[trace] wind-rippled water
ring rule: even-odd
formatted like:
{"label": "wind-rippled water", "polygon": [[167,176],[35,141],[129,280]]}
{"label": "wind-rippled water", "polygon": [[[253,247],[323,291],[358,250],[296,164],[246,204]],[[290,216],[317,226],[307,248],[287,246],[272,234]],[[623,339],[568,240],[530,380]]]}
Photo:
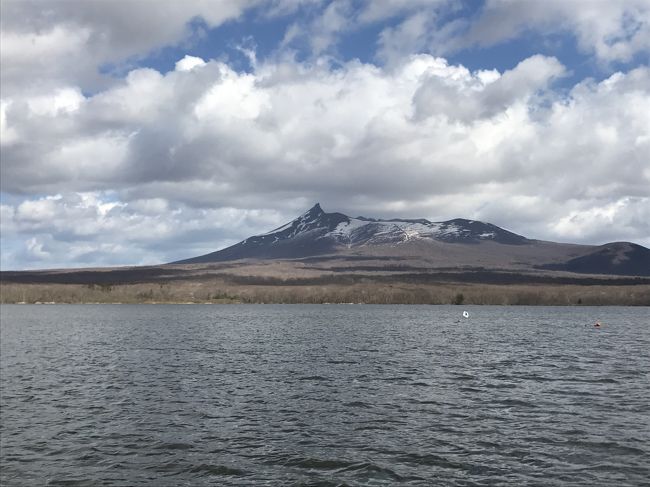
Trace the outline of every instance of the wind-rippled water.
{"label": "wind-rippled water", "polygon": [[[604,486],[647,485],[650,478],[650,311],[646,308],[590,308],[297,305],[157,306],[3,306],[1,312],[1,485],[193,485],[565,485]],[[468,320],[460,315],[464,308],[471,314]],[[590,326],[599,318],[604,328]]]}

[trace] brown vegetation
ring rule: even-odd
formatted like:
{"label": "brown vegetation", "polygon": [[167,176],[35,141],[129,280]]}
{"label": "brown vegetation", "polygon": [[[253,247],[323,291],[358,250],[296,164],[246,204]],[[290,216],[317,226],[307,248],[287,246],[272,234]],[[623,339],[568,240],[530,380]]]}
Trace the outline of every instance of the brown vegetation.
{"label": "brown vegetation", "polygon": [[477,268],[443,268],[419,267],[413,263],[389,266],[385,260],[364,261],[363,269],[339,259],[332,261],[321,259],[316,263],[304,261],[243,261],[231,263],[103,269],[80,269],[51,271],[1,272],[0,302],[5,303],[322,303],[433,304],[578,305],[650,305],[650,278],[585,275],[546,271],[528,273]]}
{"label": "brown vegetation", "polygon": [[0,287],[0,302],[5,303],[243,303],[358,303],[391,304],[467,304],[514,305],[650,305],[650,285],[627,286],[595,285],[596,286],[529,284],[504,285],[455,283],[443,284],[419,284],[396,282],[392,284],[379,284],[370,280],[351,284],[303,285],[232,285],[221,280],[181,281],[167,283],[149,283],[106,285],[50,284],[27,284],[3,283]]}

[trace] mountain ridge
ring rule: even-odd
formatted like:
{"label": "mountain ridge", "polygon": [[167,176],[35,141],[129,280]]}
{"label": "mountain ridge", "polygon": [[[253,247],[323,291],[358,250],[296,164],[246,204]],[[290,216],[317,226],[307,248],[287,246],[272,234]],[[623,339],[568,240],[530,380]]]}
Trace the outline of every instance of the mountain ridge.
{"label": "mountain ridge", "polygon": [[439,267],[443,265],[456,267],[479,266],[496,269],[525,270],[552,270],[588,274],[650,276],[650,249],[628,242],[612,242],[600,246],[558,243],[530,239],[486,222],[460,218],[439,222],[432,222],[426,219],[380,219],[364,217],[351,217],[339,212],[328,213],[317,203],[294,220],[263,234],[255,235],[229,247],[206,254],[173,262],[170,264],[191,264],[232,261],[246,259],[293,259],[331,255],[366,257],[373,256],[384,258],[411,258]]}

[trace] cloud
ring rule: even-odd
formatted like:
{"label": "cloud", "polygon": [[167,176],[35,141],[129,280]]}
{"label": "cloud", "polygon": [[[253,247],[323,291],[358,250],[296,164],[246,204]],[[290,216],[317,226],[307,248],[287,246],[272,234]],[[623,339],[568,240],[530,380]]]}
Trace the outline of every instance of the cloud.
{"label": "cloud", "polygon": [[313,10],[310,19],[292,23],[286,32],[284,45],[299,42],[310,44],[310,55],[317,56],[326,52],[335,54],[344,34],[365,29],[369,26],[380,26],[381,30],[376,40],[377,47],[376,58],[384,63],[392,64],[411,54],[426,52],[441,56],[447,56],[469,48],[490,47],[534,33],[547,42],[551,36],[570,36],[569,42],[575,42],[578,51],[595,58],[602,65],[631,62],[638,54],[647,56],[650,51],[650,4],[645,0],[621,0],[613,2],[598,0],[549,0],[542,2],[511,0],[487,0],[481,8],[477,2],[451,2],[447,0],[397,0],[353,2],[349,0],[335,0],[323,3]]}
{"label": "cloud", "polygon": [[10,103],[0,99],[0,145],[10,145],[17,139],[17,135],[14,129],[13,129],[7,125],[7,115],[6,113],[9,107]]}
{"label": "cloud", "polygon": [[281,16],[293,16],[280,49],[299,44],[309,46],[309,56],[315,58],[324,53],[338,55],[337,48],[347,33],[360,31],[370,26],[379,26],[381,31],[375,40],[378,60],[391,64],[410,54],[425,52],[445,56],[471,46],[489,46],[520,37],[531,31],[542,35],[570,33],[574,36],[579,49],[604,63],[627,62],[650,51],[650,4],[645,0],[623,0],[612,2],[597,0],[526,2],[511,0],[489,0],[475,16],[463,16],[461,5],[447,0],[388,0],[384,1],[318,0],[262,2],[258,0],[237,0],[161,2],[152,9],[152,2],[86,2],[82,0],[8,0],[0,3],[0,59],[3,68],[0,74],[3,98],[9,93],[46,91],[56,87],[77,86],[84,92],[99,92],[112,84],[113,78],[102,73],[122,73],[136,66],[138,62],[167,46],[177,46],[185,42],[197,42],[205,29],[212,29],[251,11],[257,12],[259,19]]}
{"label": "cloud", "polygon": [[364,2],[359,14],[359,20],[364,23],[371,23],[398,16],[407,16],[415,12],[420,11],[429,10],[434,11],[440,8],[449,8],[450,0],[386,0],[379,2],[368,0]]}
{"label": "cloud", "polygon": [[257,4],[256,0],[220,0],[212,2],[197,0],[185,0],[181,2],[146,2],[63,0],[9,0],[1,2],[0,46],[0,60],[2,64],[1,82],[3,94],[35,90],[70,84],[94,91],[110,82],[99,73],[99,68],[108,64],[118,65],[143,57],[154,50],[170,45],[175,45],[191,37],[193,33],[189,22],[200,18],[208,27],[215,27],[228,20],[237,18],[247,9]]}
{"label": "cloud", "polygon": [[246,237],[262,224],[279,225],[282,221],[280,214],[272,210],[244,210],[226,207],[218,209],[196,209],[171,203],[159,198],[134,200],[127,203],[116,201],[110,193],[93,192],[89,193],[67,193],[24,201],[15,206],[3,204],[0,208],[2,217],[2,233],[8,244],[3,243],[2,269],[16,268],[16,263],[20,263],[20,267],[68,267],[72,261],[77,265],[157,264],[212,251],[216,247],[228,245]]}
{"label": "cloud", "polygon": [[[40,254],[42,265],[64,262],[66,244],[80,244],[78,253],[69,253],[77,263],[91,262],[88,246],[103,249],[92,257],[103,263],[159,262],[212,249],[278,225],[318,200],[328,209],[374,216],[399,216],[441,219],[459,216],[488,220],[535,238],[593,242],[627,239],[650,244],[650,230],[640,217],[648,212],[650,132],[650,69],[644,66],[599,82],[584,80],[566,94],[553,91],[552,81],[566,69],[554,58],[534,55],[506,71],[474,71],[428,55],[416,55],[395,66],[385,68],[353,61],[333,69],[327,62],[263,61],[252,73],[236,72],[224,63],[212,61],[163,74],[151,69],[135,69],[120,83],[90,97],[72,88],[34,96],[16,96],[3,104],[3,132],[12,134],[2,148],[2,191],[25,197],[3,209],[3,239],[31,241],[31,259]],[[587,228],[590,215],[615,215],[594,220],[601,230]],[[14,251],[4,258],[4,265],[27,256]],[[241,217],[255,214],[260,216],[244,226]],[[122,231],[123,242],[113,238]],[[35,198],[30,194],[55,195]]]}
{"label": "cloud", "polygon": [[405,54],[422,51],[427,45],[429,40],[430,32],[434,27],[435,16],[435,12],[429,11],[419,11],[409,16],[399,24],[393,27],[387,27],[379,34],[377,57],[386,63],[391,64],[399,63]]}
{"label": "cloud", "polygon": [[495,115],[511,107],[518,101],[528,102],[530,98],[538,94],[547,87],[552,80],[563,75],[565,68],[556,58],[535,55],[521,62],[514,68],[499,75],[496,71],[479,73],[472,75],[465,69],[449,69],[445,62],[441,65],[444,70],[435,70],[421,85],[414,94],[415,116],[421,120],[434,115],[439,116],[443,115],[453,120],[461,120],[466,122]]}
{"label": "cloud", "polygon": [[650,3],[645,0],[620,0],[612,2],[597,0],[577,0],[573,1],[549,0],[542,2],[523,2],[516,0],[488,0],[477,20],[468,22],[469,26],[468,30],[463,38],[450,39],[450,46],[465,47],[475,44],[487,46],[516,38],[527,31],[534,31],[546,35],[553,33],[569,32],[575,36],[578,47],[583,52],[594,55],[600,62],[609,63],[615,61],[628,62],[638,53],[647,54],[650,50]]}
{"label": "cloud", "polygon": [[567,214],[549,225],[549,229],[555,234],[565,239],[577,239],[606,240],[611,235],[607,228],[612,225],[616,227],[621,240],[631,237],[632,241],[639,233],[639,229],[650,234],[650,197],[623,197],[614,201],[609,202],[587,201],[581,202]]}
{"label": "cloud", "polygon": [[314,21],[310,27],[308,35],[310,39],[311,49],[314,54],[319,55],[332,45],[340,32],[345,31],[350,29],[352,21],[352,5],[350,1],[342,0],[334,0],[325,8],[320,16]]}
{"label": "cloud", "polygon": [[453,10],[453,3],[448,0],[385,0],[380,2],[369,0],[358,1],[344,0],[334,0],[330,2],[321,2],[321,8],[315,9],[309,17],[293,23],[287,28],[282,45],[284,47],[294,44],[309,44],[309,55],[316,57],[328,53],[336,56],[340,41],[345,34],[362,30],[370,26],[383,25],[396,21],[398,25],[383,28],[377,40],[378,48],[377,57],[383,61],[390,62],[399,55],[417,53],[429,38],[427,31],[435,26],[434,21],[440,11]]}
{"label": "cloud", "polygon": [[197,67],[203,66],[206,64],[204,60],[199,57],[191,56],[187,55],[175,64],[175,71],[190,71]]}

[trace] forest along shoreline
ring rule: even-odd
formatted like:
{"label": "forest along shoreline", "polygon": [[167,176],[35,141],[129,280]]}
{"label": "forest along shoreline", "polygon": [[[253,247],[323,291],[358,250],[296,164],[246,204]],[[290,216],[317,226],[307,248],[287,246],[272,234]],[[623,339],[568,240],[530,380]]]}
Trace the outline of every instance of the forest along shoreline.
{"label": "forest along shoreline", "polygon": [[160,266],[34,271],[0,271],[0,302],[4,304],[73,303],[296,303],[436,304],[517,305],[601,305],[650,306],[650,278],[638,277],[591,275],[548,271],[528,272],[505,270],[434,268],[418,270],[412,267],[396,266],[317,267],[289,261],[285,262],[251,262],[203,265],[166,265]]}

